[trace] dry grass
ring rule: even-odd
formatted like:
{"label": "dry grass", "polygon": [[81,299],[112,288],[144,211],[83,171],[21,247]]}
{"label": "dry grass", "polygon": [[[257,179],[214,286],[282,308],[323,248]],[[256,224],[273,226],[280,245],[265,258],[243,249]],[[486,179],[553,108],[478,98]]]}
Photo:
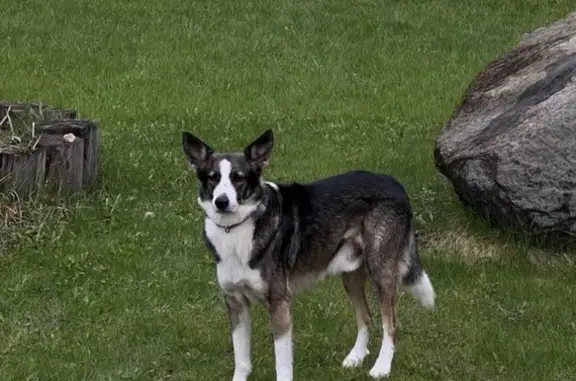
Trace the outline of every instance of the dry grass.
{"label": "dry grass", "polygon": [[36,123],[52,120],[60,120],[66,118],[75,112],[71,110],[54,109],[50,108],[43,102],[22,102],[18,103],[0,102],[0,154],[5,153],[10,154],[29,151],[34,148],[39,136],[39,132],[36,128]]}
{"label": "dry grass", "polygon": [[498,260],[502,259],[503,254],[510,255],[511,244],[504,242],[500,242],[480,236],[466,227],[464,227],[450,231],[432,232],[422,237],[422,246],[428,250],[438,251],[448,255],[460,258],[468,262],[472,262],[480,260]]}
{"label": "dry grass", "polygon": [[454,227],[450,230],[426,232],[420,239],[422,248],[429,251],[441,253],[446,256],[471,264],[482,261],[505,262],[517,257],[525,258],[535,264],[548,266],[574,264],[574,259],[569,250],[562,250],[557,247],[553,249],[542,248],[527,242],[520,242],[516,239],[512,239],[501,232],[487,232],[483,235],[477,230],[465,225],[460,227]]}
{"label": "dry grass", "polygon": [[21,112],[15,113],[11,106],[2,111],[3,116],[0,121],[0,153],[12,153],[25,151],[32,147],[36,139],[35,123],[45,119],[41,102],[36,110],[29,105],[22,104]]}
{"label": "dry grass", "polygon": [[50,222],[59,221],[63,221],[69,210],[62,204],[51,202],[38,198],[32,201],[23,201],[14,191],[6,194],[0,194],[0,257],[8,255],[12,249],[16,249],[18,246],[30,241],[36,241],[41,238],[45,227]]}

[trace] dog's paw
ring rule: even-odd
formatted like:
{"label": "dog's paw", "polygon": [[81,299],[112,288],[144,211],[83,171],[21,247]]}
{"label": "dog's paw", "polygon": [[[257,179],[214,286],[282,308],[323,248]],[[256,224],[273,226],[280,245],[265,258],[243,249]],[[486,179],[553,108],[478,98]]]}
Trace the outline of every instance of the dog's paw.
{"label": "dog's paw", "polygon": [[247,381],[249,376],[251,372],[251,367],[248,367],[248,368],[236,370],[234,373],[232,380],[233,381]]}
{"label": "dog's paw", "polygon": [[370,370],[369,374],[372,378],[379,379],[387,378],[389,376],[390,372],[390,367],[379,367],[375,366]]}
{"label": "dog's paw", "polygon": [[361,365],[365,357],[369,354],[369,350],[367,350],[363,352],[363,353],[359,351],[353,351],[349,353],[347,357],[343,360],[342,365],[345,368],[353,368],[357,367]]}

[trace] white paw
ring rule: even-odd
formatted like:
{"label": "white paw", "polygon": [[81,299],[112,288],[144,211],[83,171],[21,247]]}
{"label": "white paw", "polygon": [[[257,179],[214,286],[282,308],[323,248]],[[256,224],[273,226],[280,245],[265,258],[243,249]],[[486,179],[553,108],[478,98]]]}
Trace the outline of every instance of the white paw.
{"label": "white paw", "polygon": [[391,368],[389,367],[381,367],[375,366],[370,370],[369,375],[372,377],[376,379],[380,379],[388,377],[390,373]]}
{"label": "white paw", "polygon": [[235,371],[233,376],[232,381],[247,381],[249,376],[251,372],[251,370],[249,367],[248,369],[244,369],[238,370]]}
{"label": "white paw", "polygon": [[427,309],[433,311],[435,310],[435,301],[434,297],[428,297],[430,298],[423,299],[421,302],[422,306]]}
{"label": "white paw", "polygon": [[343,360],[342,365],[345,368],[354,368],[360,366],[364,359],[369,353],[369,351],[367,350],[363,352],[359,351],[354,351],[354,350],[349,353],[347,357]]}

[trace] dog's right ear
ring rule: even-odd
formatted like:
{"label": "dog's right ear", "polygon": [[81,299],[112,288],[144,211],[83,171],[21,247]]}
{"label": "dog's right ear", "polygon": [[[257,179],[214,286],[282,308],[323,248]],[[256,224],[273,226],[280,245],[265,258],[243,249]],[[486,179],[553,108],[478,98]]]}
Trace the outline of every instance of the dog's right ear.
{"label": "dog's right ear", "polygon": [[183,141],[182,139],[184,153],[185,153],[193,170],[198,170],[208,159],[213,152],[213,150],[205,143],[202,140],[187,132],[183,132]]}

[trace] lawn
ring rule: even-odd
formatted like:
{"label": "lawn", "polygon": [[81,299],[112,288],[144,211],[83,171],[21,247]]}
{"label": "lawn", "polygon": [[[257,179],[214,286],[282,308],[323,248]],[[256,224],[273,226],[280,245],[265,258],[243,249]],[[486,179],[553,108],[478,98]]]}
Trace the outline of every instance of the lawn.
{"label": "lawn", "polygon": [[[65,214],[31,213],[31,230],[23,231],[0,261],[0,381],[66,380],[230,380],[232,373],[232,349],[224,307],[216,285],[212,258],[201,241],[201,214],[196,204],[196,186],[180,148],[181,130],[197,133],[217,149],[239,149],[266,128],[273,127],[277,143],[267,178],[276,181],[306,181],[356,167],[393,174],[405,184],[413,201],[424,243],[422,258],[438,294],[438,311],[429,314],[404,295],[399,301],[400,336],[391,379],[399,381],[436,380],[569,380],[576,373],[576,271],[573,252],[550,252],[530,246],[513,235],[499,232],[465,211],[433,167],[433,140],[455,107],[468,83],[488,62],[517,44],[523,33],[561,17],[573,9],[572,0],[438,0],[350,1],[102,0],[3,0],[0,28],[0,98],[11,100],[43,100],[54,106],[78,108],[82,117],[98,119],[102,130],[102,180],[89,194],[73,199]],[[376,357],[378,340],[373,334],[372,353],[360,370],[342,370],[340,364],[355,339],[355,322],[339,278],[332,278],[297,299],[295,307],[295,380],[369,380],[367,373]],[[253,336],[253,380],[272,380],[274,375],[273,352],[265,311],[256,309]]]}

